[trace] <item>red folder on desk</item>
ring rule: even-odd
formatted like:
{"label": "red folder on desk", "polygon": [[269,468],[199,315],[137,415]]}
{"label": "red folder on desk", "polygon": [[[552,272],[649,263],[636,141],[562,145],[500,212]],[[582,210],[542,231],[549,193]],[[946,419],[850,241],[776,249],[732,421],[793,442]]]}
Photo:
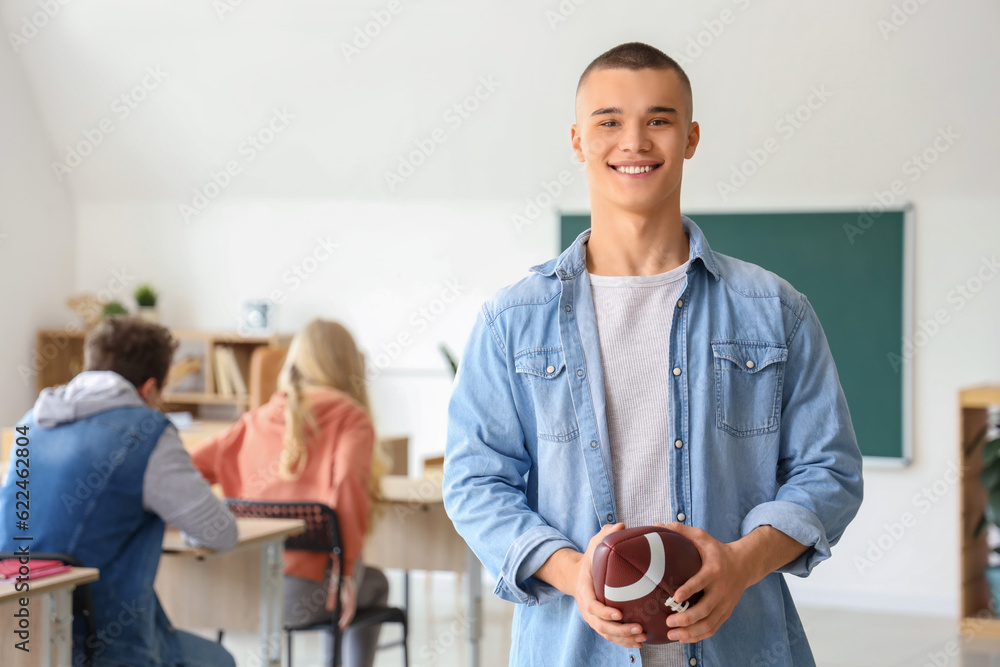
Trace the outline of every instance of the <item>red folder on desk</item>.
{"label": "red folder on desk", "polygon": [[[30,559],[27,564],[29,572],[27,576],[31,579],[36,579],[68,571],[73,567],[56,560],[48,560]],[[0,581],[14,580],[21,574],[20,569],[22,565],[19,559],[13,558],[0,561]]]}

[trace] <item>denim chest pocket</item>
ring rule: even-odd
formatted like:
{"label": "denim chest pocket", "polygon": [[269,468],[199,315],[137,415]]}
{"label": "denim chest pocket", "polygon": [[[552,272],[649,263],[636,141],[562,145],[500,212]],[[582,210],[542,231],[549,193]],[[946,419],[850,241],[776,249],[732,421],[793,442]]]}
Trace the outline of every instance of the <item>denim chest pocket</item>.
{"label": "denim chest pocket", "polygon": [[779,427],[784,369],[787,353],[787,347],[780,343],[740,340],[721,340],[711,342],[714,358],[716,395],[716,417],[717,427],[737,437],[751,436],[777,431]]}
{"label": "denim chest pocket", "polygon": [[573,402],[567,375],[563,352],[561,348],[534,348],[515,353],[515,372],[522,378],[525,389],[530,393],[533,402],[538,439],[567,442],[576,438],[579,434]]}

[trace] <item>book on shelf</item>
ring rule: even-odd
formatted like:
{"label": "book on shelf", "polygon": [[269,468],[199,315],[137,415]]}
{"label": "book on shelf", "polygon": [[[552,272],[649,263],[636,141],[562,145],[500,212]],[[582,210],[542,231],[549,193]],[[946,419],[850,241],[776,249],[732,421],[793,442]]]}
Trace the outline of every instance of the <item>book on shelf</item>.
{"label": "book on shelf", "polygon": [[235,394],[232,386],[229,381],[229,374],[225,360],[224,349],[221,345],[214,348],[215,366],[215,381],[217,393],[221,396],[231,396]]}
{"label": "book on shelf", "polygon": [[220,387],[225,387],[225,395],[229,396],[236,395],[245,397],[248,393],[247,385],[240,369],[233,348],[226,346],[217,346],[215,350],[217,359],[217,373],[221,381]]}

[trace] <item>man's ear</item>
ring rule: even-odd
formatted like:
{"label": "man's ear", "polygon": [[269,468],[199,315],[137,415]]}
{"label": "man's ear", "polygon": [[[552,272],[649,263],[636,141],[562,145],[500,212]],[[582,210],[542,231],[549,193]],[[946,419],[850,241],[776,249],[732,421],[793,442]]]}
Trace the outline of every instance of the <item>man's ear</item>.
{"label": "man's ear", "polygon": [[585,160],[581,145],[581,139],[578,126],[574,123],[571,127],[571,145],[577,158],[578,162],[585,162]]}
{"label": "man's ear", "polygon": [[685,150],[685,158],[688,159],[693,156],[700,140],[700,127],[697,121],[693,121],[689,126],[688,137],[688,143]]}
{"label": "man's ear", "polygon": [[150,393],[156,389],[156,382],[155,378],[150,377],[138,388],[138,392],[141,398],[145,401],[148,399]]}

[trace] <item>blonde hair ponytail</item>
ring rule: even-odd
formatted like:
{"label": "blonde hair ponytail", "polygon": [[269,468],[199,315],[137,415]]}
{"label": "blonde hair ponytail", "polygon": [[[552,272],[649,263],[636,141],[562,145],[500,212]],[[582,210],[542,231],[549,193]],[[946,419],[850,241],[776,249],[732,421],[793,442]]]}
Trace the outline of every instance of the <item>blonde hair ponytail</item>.
{"label": "blonde hair ponytail", "polygon": [[[368,416],[374,429],[374,421],[368,399],[364,358],[347,329],[337,322],[314,318],[293,339],[284,365],[278,377],[278,390],[286,393],[285,418],[285,431],[278,476],[286,480],[297,480],[305,470],[309,455],[307,443],[317,426],[303,389],[305,385],[333,387],[348,394],[361,406]],[[376,431],[367,484],[367,492],[370,502],[369,517],[366,534],[370,534],[375,520],[384,514],[387,504],[381,490],[381,479],[389,471],[389,461],[382,448]]]}

